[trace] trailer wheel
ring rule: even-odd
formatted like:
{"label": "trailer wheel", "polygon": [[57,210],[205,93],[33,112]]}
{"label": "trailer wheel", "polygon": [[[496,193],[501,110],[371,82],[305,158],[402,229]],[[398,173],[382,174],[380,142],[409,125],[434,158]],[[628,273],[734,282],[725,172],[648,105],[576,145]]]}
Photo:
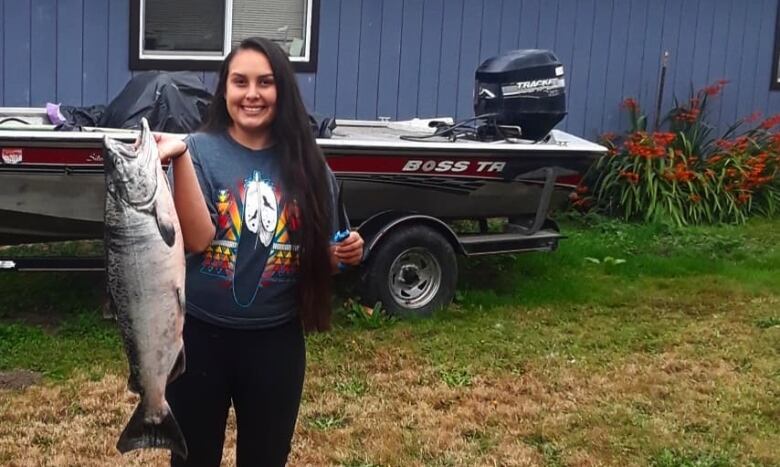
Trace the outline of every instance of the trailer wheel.
{"label": "trailer wheel", "polygon": [[434,311],[449,304],[454,296],[457,279],[457,264],[454,249],[447,239],[433,229],[422,225],[414,225],[392,232],[372,251],[363,280],[364,299],[365,305],[372,306],[379,300],[386,311],[394,315],[405,315],[428,316]]}

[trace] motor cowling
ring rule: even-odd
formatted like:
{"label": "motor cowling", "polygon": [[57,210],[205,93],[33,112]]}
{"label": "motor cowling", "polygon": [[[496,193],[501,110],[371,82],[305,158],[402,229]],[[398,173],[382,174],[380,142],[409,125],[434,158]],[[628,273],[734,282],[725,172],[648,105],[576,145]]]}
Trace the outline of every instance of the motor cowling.
{"label": "motor cowling", "polygon": [[477,70],[474,97],[475,115],[496,114],[494,118],[497,125],[515,126],[520,127],[522,139],[539,140],[545,137],[555,125],[559,123],[566,114],[565,80],[563,66],[553,52],[546,50],[529,49],[511,51],[484,61]]}

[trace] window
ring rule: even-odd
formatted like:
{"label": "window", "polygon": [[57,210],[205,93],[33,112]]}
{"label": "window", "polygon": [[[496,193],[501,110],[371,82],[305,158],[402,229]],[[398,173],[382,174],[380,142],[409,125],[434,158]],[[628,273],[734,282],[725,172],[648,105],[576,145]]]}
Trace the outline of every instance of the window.
{"label": "window", "polygon": [[771,76],[770,90],[780,90],[780,5],[778,8],[775,24],[776,29],[775,32],[775,38],[773,52],[773,62]]}
{"label": "window", "polygon": [[316,71],[319,0],[131,0],[130,57],[130,69],[135,70],[216,70],[231,48],[245,38],[252,36],[264,36],[276,42],[288,53],[296,71]]}

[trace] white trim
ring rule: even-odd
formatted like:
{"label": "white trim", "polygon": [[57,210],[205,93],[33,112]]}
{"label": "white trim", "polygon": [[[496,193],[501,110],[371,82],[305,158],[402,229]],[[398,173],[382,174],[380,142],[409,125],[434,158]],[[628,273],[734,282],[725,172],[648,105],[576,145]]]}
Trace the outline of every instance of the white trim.
{"label": "white trim", "polygon": [[313,0],[305,0],[307,4],[305,15],[306,37],[304,45],[304,55],[300,57],[289,57],[290,62],[306,62],[310,61],[311,49],[312,24],[313,6]]}

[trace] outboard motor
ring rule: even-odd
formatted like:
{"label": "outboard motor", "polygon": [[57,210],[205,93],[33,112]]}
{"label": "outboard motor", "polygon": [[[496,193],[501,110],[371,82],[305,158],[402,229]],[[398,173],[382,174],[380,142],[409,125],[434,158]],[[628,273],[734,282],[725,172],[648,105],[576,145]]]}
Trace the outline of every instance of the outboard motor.
{"label": "outboard motor", "polygon": [[[555,125],[561,121],[566,114],[564,68],[552,51],[531,49],[513,51],[485,60],[477,70],[474,97],[475,115],[497,114],[486,119],[499,127],[495,131],[501,132],[500,126],[520,127],[520,138],[537,141],[545,137]],[[481,128],[481,136],[491,140],[491,124]]]}

